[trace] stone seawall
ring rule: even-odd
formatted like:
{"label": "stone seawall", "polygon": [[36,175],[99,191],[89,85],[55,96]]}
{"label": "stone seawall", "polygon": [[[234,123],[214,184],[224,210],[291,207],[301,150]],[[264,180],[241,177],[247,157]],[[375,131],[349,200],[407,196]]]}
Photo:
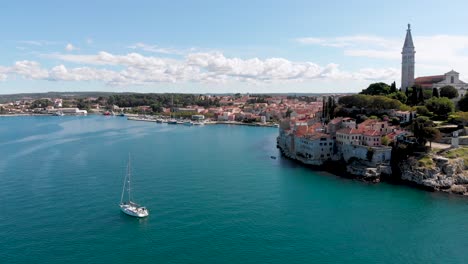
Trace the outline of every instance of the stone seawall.
{"label": "stone seawall", "polygon": [[298,162],[305,165],[312,166],[312,167],[330,172],[336,175],[348,178],[352,178],[375,183],[380,182],[382,176],[388,176],[392,174],[391,166],[387,165],[369,166],[368,162],[363,160],[356,159],[350,158],[347,163],[344,159],[329,159],[310,161],[289,152],[287,147],[279,145],[278,143],[277,147],[281,150],[282,155],[290,159]]}

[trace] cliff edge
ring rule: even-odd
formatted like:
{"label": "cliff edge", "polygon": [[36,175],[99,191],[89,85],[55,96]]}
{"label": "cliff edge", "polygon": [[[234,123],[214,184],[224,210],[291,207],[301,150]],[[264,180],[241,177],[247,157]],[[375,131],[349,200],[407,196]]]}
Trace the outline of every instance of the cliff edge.
{"label": "cliff edge", "polygon": [[412,157],[400,163],[399,167],[401,171],[401,179],[407,181],[411,182],[436,191],[441,191],[454,193],[464,195],[468,195],[468,172],[464,158],[458,158],[450,159],[439,155],[431,154],[427,154],[427,155],[419,159]]}

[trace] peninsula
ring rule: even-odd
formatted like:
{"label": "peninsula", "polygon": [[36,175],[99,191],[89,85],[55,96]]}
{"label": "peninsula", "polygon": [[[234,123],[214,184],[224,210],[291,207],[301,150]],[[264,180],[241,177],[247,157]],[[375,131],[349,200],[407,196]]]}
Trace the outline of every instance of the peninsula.
{"label": "peninsula", "polygon": [[428,189],[468,195],[468,131],[466,127],[468,120],[468,97],[465,93],[468,85],[459,79],[459,73],[452,70],[443,75],[414,78],[415,58],[415,48],[412,38],[410,24],[408,26],[402,52],[402,87],[398,90],[394,81],[391,85],[382,82],[372,84],[357,95],[323,97],[322,104],[319,108],[304,115],[289,115],[281,121],[277,143],[278,147],[285,156],[305,164],[323,168],[344,176],[357,178],[377,183],[382,179],[409,183]]}

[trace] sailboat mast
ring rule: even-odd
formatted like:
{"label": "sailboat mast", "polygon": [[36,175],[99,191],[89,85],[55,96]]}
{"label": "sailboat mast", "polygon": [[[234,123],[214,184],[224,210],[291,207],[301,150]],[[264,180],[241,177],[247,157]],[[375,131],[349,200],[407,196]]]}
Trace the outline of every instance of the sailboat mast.
{"label": "sailboat mast", "polygon": [[131,191],[131,161],[130,156],[129,154],[128,169],[128,183],[127,181],[128,187],[128,194],[129,202],[133,201],[132,200]]}
{"label": "sailboat mast", "polygon": [[[124,178],[123,188],[122,191],[120,204],[121,203],[122,205],[124,196],[126,185],[128,175],[128,171]],[[128,163],[127,165],[127,172],[128,170]]]}

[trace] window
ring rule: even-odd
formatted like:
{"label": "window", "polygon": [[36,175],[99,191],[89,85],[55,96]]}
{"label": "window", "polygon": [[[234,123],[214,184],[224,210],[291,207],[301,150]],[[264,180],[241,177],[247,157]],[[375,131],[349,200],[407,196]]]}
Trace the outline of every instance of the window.
{"label": "window", "polygon": [[451,83],[454,83],[454,76],[451,76]]}

